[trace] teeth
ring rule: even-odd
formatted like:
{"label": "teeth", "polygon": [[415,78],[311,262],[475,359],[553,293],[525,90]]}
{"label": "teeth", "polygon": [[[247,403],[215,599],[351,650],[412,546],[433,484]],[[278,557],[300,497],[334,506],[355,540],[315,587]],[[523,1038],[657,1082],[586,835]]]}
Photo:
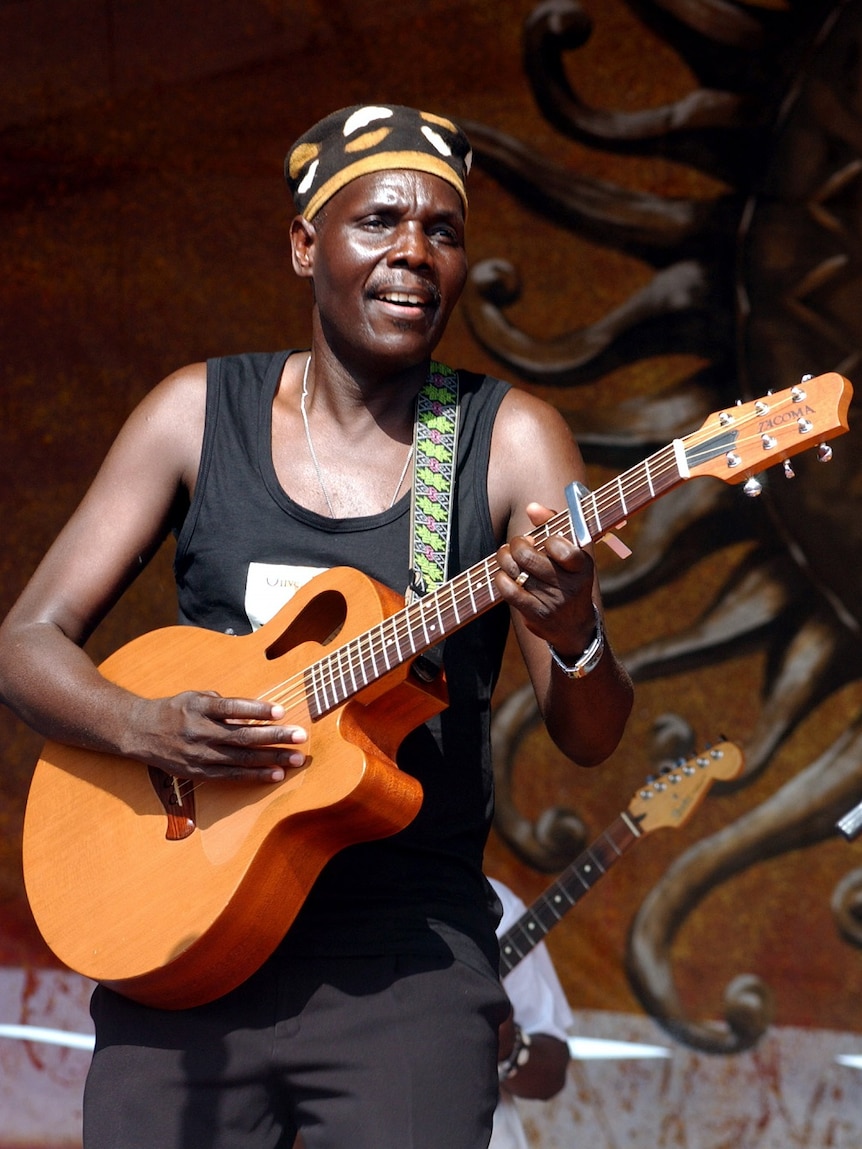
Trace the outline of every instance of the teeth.
{"label": "teeth", "polygon": [[399,304],[416,305],[423,305],[423,299],[420,295],[406,292],[386,292],[380,297],[386,301]]}

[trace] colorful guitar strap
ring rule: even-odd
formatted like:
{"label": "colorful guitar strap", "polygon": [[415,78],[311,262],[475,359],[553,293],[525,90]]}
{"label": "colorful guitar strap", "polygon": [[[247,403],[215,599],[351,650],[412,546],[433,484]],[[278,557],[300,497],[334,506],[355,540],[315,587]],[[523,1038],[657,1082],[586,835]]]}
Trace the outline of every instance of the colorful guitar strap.
{"label": "colorful guitar strap", "polygon": [[412,563],[407,598],[408,603],[439,587],[446,579],[454,495],[454,481],[456,468],[459,406],[459,373],[444,365],[432,360],[427,381],[418,395],[414,434],[414,479],[412,495],[411,548]]}

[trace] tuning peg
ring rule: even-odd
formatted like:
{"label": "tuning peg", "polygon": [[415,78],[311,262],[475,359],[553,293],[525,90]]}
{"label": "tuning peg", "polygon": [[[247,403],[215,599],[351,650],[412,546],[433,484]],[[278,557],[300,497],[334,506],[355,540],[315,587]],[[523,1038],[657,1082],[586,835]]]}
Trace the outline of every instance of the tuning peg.
{"label": "tuning peg", "polygon": [[801,376],[801,382],[807,382],[813,379],[815,377],[810,373],[806,373]]}
{"label": "tuning peg", "polygon": [[752,476],[743,484],[743,491],[746,496],[754,498],[759,496],[762,492],[762,484],[758,479]]}
{"label": "tuning peg", "polygon": [[783,463],[783,468],[784,474],[787,479],[791,479],[795,477],[795,472],[789,459],[785,459]]}
{"label": "tuning peg", "polygon": [[818,445],[817,452],[817,460],[824,463],[831,461],[833,454],[831,446],[827,443],[822,443]]}

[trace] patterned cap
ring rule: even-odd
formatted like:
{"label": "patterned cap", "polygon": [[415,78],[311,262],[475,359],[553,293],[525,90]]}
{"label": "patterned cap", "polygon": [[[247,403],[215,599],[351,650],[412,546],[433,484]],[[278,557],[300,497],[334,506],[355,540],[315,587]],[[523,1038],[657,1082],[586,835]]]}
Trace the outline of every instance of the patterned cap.
{"label": "patterned cap", "polygon": [[449,119],[413,108],[396,105],[355,105],[332,113],[313,126],[294,143],[285,160],[285,176],[298,213],[310,221],[330,198],[352,180],[368,173],[393,169],[411,169],[433,174],[447,181],[460,195],[466,213],[467,201],[465,182],[473,158],[470,144],[461,129]]}

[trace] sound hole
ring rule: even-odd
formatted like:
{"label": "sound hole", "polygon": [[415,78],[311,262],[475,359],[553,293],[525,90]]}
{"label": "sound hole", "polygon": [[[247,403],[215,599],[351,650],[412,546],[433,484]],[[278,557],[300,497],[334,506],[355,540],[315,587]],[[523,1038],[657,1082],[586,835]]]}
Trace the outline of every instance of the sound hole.
{"label": "sound hole", "polygon": [[306,642],[314,642],[324,644],[332,641],[343,627],[347,616],[347,604],[343,594],[336,590],[326,590],[319,594],[301,610],[282,633],[266,650],[266,657],[270,660],[278,658],[294,647]]}

